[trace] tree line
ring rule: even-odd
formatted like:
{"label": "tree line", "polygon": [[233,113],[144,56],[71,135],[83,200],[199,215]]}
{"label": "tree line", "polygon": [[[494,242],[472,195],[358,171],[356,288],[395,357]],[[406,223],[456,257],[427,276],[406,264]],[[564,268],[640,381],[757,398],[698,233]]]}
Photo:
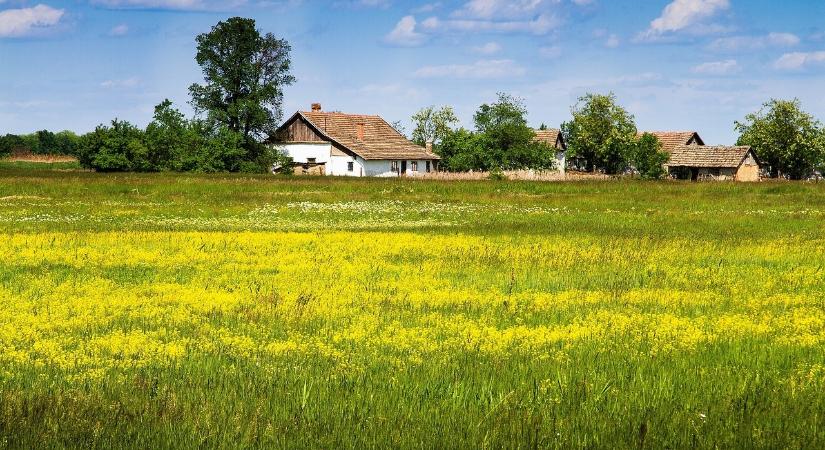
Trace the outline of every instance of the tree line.
{"label": "tree line", "polygon": [[[455,126],[460,122],[451,107],[425,107],[412,116],[413,129],[411,139],[420,145],[432,142],[434,151],[443,158],[440,168],[450,171],[478,170],[483,171],[530,169],[549,169],[553,167],[555,151],[534,140],[534,131],[526,124],[527,111],[522,100],[500,93],[497,103],[482,105],[474,115],[475,130]],[[572,120],[561,124],[560,131],[567,145],[567,160],[578,170],[611,174],[635,173],[644,178],[663,178],[666,174],[663,166],[669,157],[656,137],[647,133],[639,134],[633,115],[619,105],[615,95],[587,93],[571,109]],[[771,99],[757,112],[747,115],[744,120],[735,122],[735,128],[740,134],[736,144],[751,146],[759,157],[768,176],[802,179],[825,170],[825,129],[821,123],[803,110],[799,101]]]}

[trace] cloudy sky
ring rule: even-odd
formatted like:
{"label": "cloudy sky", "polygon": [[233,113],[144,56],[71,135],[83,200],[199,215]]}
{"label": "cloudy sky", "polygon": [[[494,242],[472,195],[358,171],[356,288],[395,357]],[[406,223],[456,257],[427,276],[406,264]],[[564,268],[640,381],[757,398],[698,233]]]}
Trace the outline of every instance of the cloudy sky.
{"label": "cloudy sky", "polygon": [[285,115],[319,101],[329,110],[381,115],[390,121],[406,120],[423,105],[453,105],[465,125],[471,125],[473,110],[502,91],[525,98],[531,123],[557,126],[569,118],[570,106],[585,92],[615,92],[621,103],[635,115],[640,130],[698,130],[707,143],[733,143],[733,123],[771,97],[799,98],[807,110],[825,119],[825,0],[784,1],[766,0],[403,0],[0,0],[0,133],[68,129],[85,132],[116,117],[144,125],[150,120],[153,106],[168,97],[189,113],[187,87],[202,78],[194,59],[196,34],[208,31],[217,21],[236,15],[255,18],[260,28],[291,41],[297,83],[286,91]]}

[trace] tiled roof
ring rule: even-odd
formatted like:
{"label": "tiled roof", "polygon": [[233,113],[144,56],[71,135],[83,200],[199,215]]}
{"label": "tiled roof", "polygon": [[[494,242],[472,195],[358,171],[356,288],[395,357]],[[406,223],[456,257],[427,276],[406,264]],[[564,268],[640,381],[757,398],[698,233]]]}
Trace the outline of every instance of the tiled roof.
{"label": "tiled roof", "polygon": [[[544,130],[534,130],[536,136],[535,139],[537,141],[544,142],[551,146],[551,147],[555,147],[559,139],[560,133],[560,129],[548,129]],[[562,150],[565,146],[562,140]]]}
{"label": "tiled roof", "polygon": [[723,168],[738,167],[752,149],[748,146],[706,146],[682,145],[673,149],[667,165],[673,167],[718,167]]}
{"label": "tiled roof", "polygon": [[[646,133],[656,136],[662,144],[662,150],[668,153],[672,153],[675,148],[679,146],[688,144],[695,135],[699,145],[705,145],[696,131],[650,131]],[[637,136],[640,136],[646,132],[639,132]]]}
{"label": "tiled roof", "polygon": [[[369,160],[404,159],[438,160],[439,156],[408,140],[383,119],[378,116],[348,114],[337,112],[329,112],[314,111],[298,113],[317,128],[321,133],[365,159]],[[359,138],[359,126],[363,127],[361,133],[363,138]]]}

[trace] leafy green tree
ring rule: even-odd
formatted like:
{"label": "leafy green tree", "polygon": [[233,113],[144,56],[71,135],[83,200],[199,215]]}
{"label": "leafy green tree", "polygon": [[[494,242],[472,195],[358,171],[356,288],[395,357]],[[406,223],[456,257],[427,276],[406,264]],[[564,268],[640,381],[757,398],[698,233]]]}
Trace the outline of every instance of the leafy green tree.
{"label": "leafy green tree", "polygon": [[825,155],[825,133],[821,123],[802,110],[800,101],[796,99],[789,101],[772,99],[763,105],[759,111],[746,115],[744,122],[735,121],[735,129],[741,134],[736,144],[751,146],[763,163],[767,165],[771,177],[787,176],[793,179],[801,179],[809,176],[817,166],[821,166]]}
{"label": "leafy green tree", "polygon": [[662,145],[656,136],[645,132],[638,140],[635,147],[633,159],[633,165],[641,177],[647,179],[661,179],[666,174],[664,164],[668,161],[669,155],[662,150]]}
{"label": "leafy green tree", "polygon": [[568,158],[580,158],[584,160],[587,171],[602,170],[609,174],[622,173],[628,166],[635,147],[637,132],[633,116],[616,103],[616,96],[612,93],[605,95],[589,93],[579,98],[577,103],[571,110],[573,117],[572,121],[562,124],[562,132],[568,146]]}
{"label": "leafy green tree", "polygon": [[79,138],[73,131],[65,130],[55,134],[53,153],[61,155],[75,155],[79,140]]}
{"label": "leafy green tree", "polygon": [[535,140],[535,132],[527,124],[526,118],[527,110],[522,100],[506,94],[499,93],[497,102],[480,106],[474,117],[476,129],[480,136],[480,141],[483,152],[483,170],[491,170],[495,168],[506,170],[527,169],[552,169],[555,159],[555,149],[544,143]]}
{"label": "leafy green tree", "polygon": [[131,171],[154,171],[159,169],[152,162],[150,151],[144,142],[144,132],[128,122],[115,119],[110,126],[99,125],[94,131],[81,137],[78,147],[77,155],[81,166],[104,172]]}
{"label": "leafy green tree", "polygon": [[36,132],[35,131],[32,141],[32,146],[31,150],[33,153],[42,155],[49,154],[56,154],[57,142],[55,134],[47,130],[41,130]]}
{"label": "leafy green tree", "polygon": [[412,120],[414,127],[412,134],[412,141],[419,145],[423,146],[428,142],[433,143],[435,147],[444,139],[446,135],[452,131],[452,127],[459,122],[452,107],[448,106],[444,106],[438,109],[434,106],[430,106],[420,110],[412,116]]}
{"label": "leafy green tree", "polygon": [[443,138],[441,143],[435,148],[437,153],[443,158],[439,167],[443,170],[457,172],[461,172],[473,170],[478,170],[485,164],[482,160],[483,151],[480,145],[478,135],[462,127],[456,130],[449,131]]}
{"label": "leafy green tree", "polygon": [[178,110],[174,108],[170,100],[166,99],[155,107],[154,118],[146,128],[146,142],[152,156],[152,164],[159,169],[181,170],[180,161],[187,160],[198,144],[198,135],[194,133],[184,115]]}
{"label": "leafy green tree", "polygon": [[296,80],[291,74],[290,46],[286,40],[276,38],[272,33],[263,34],[256,28],[254,20],[235,17],[217,23],[210,32],[198,35],[196,61],[202,68],[205,84],[193,84],[190,88],[191,102],[197,113],[206,113],[208,119],[226,127],[230,132],[242,134],[251,161],[256,159],[262,148],[253,144],[260,138],[275,130],[282,115],[283,89]]}
{"label": "leafy green tree", "polygon": [[20,149],[24,148],[25,144],[23,137],[17,135],[11,134],[7,134],[4,136],[0,137],[0,156],[5,156],[20,151]]}

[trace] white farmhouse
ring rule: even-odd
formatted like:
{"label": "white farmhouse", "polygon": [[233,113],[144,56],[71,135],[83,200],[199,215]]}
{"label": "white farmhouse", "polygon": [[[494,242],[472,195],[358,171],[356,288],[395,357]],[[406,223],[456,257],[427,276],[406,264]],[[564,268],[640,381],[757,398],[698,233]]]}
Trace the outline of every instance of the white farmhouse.
{"label": "white farmhouse", "polygon": [[346,114],[338,112],[322,112],[320,104],[315,103],[310,112],[297,112],[281,126],[267,143],[284,152],[293,159],[293,169],[296,174],[347,176],[366,176],[385,177],[414,176],[434,171],[440,158],[428,148],[419,146],[410,141],[379,116]]}

